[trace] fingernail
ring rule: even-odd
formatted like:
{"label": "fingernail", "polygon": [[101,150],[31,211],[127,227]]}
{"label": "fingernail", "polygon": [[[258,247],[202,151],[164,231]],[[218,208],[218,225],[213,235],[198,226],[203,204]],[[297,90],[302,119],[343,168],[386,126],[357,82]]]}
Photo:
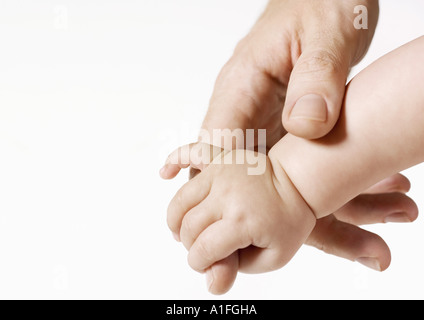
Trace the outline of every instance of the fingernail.
{"label": "fingernail", "polygon": [[206,282],[208,291],[210,291],[211,288],[213,284],[214,280],[213,271],[210,269],[209,268],[206,272]]}
{"label": "fingernail", "polygon": [[327,106],[326,102],[320,95],[314,94],[309,94],[304,96],[297,101],[291,113],[290,118],[293,119],[303,119],[315,121],[324,122],[327,120]]}
{"label": "fingernail", "polygon": [[174,232],[172,232],[173,237],[177,242],[181,242],[181,240],[179,234],[178,234]]}
{"label": "fingernail", "polygon": [[363,257],[356,259],[356,263],[357,262],[367,267],[377,271],[381,271],[381,267],[379,262],[376,258]]}
{"label": "fingernail", "polygon": [[411,220],[406,213],[401,212],[399,213],[395,213],[388,216],[384,218],[384,223],[405,223],[412,222]]}

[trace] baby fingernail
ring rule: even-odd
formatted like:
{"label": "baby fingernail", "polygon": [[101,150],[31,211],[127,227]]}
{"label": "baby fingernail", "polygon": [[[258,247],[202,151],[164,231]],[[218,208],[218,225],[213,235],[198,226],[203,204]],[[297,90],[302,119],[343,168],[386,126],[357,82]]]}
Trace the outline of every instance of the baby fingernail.
{"label": "baby fingernail", "polygon": [[406,213],[402,212],[398,213],[395,213],[388,216],[384,218],[384,223],[405,223],[412,222],[411,220]]}
{"label": "baby fingernail", "polygon": [[308,94],[297,101],[291,113],[290,118],[293,119],[303,119],[316,121],[323,122],[327,121],[327,106],[326,102],[320,95],[314,94]]}
{"label": "baby fingernail", "polygon": [[174,232],[172,234],[174,239],[178,242],[182,241],[181,240],[179,234],[178,234]]}
{"label": "baby fingernail", "polygon": [[356,259],[356,263],[357,262],[367,267],[377,271],[381,271],[381,268],[380,263],[376,258],[363,257]]}
{"label": "baby fingernail", "polygon": [[207,288],[209,292],[213,284],[214,280],[213,273],[211,269],[210,269],[206,271],[206,278]]}

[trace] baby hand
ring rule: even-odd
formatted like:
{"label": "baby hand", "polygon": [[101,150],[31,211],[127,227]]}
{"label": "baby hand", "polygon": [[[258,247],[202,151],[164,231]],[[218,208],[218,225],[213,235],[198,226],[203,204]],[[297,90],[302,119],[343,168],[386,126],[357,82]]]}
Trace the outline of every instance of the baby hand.
{"label": "baby hand", "polygon": [[[192,149],[185,147],[172,154],[168,160],[168,164],[162,172],[163,178],[171,178],[176,175],[181,167],[201,165],[202,172],[183,186],[171,201],[168,210],[168,224],[171,230],[180,237],[181,241],[189,251],[188,260],[190,266],[196,271],[204,272],[214,264],[230,256],[238,250],[239,271],[250,273],[259,273],[279,269],[289,261],[306,240],[314,227],[316,220],[313,214],[281,168],[274,164],[273,160],[265,155],[244,150],[224,151],[215,147],[210,147],[213,154],[219,153],[208,167],[204,167],[205,159],[194,159]],[[249,175],[249,169],[253,169],[246,159],[256,158],[266,165],[261,175]]]}
{"label": "baby hand", "polygon": [[[410,183],[406,177],[398,174],[385,179],[338,210],[332,215],[318,220],[313,231],[305,243],[331,254],[354,261],[360,262],[365,260],[365,265],[378,270],[384,270],[390,265],[390,250],[384,240],[377,235],[360,228],[355,224],[369,224],[382,223],[392,216],[399,217],[398,212],[404,212],[400,221],[414,221],[417,217],[418,211],[415,203],[404,194],[410,189]],[[193,144],[176,150],[168,159],[167,163],[161,171],[161,176],[166,179],[174,178],[182,167],[190,167],[202,170],[212,161],[208,158],[208,153],[213,157],[222,153],[223,149],[207,145]],[[208,280],[208,288],[212,293],[219,294],[227,292],[231,287],[237,275],[239,263],[239,249],[227,258],[216,263],[205,272]],[[274,176],[284,176],[277,181],[289,181],[283,172],[279,174],[279,166],[273,165]],[[198,153],[203,148],[210,152]],[[371,266],[367,261],[375,261]],[[265,161],[272,161],[265,157]]]}

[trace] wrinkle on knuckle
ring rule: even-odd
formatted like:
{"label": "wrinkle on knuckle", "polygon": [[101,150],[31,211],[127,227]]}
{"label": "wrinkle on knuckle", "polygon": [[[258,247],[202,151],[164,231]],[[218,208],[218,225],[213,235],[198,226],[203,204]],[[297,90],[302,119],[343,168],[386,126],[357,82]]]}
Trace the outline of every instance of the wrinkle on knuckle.
{"label": "wrinkle on knuckle", "polygon": [[335,55],[329,52],[320,50],[322,51],[316,51],[310,54],[303,58],[296,64],[295,68],[297,74],[306,74],[315,75],[323,74],[328,75],[339,71],[341,67],[340,59]]}
{"label": "wrinkle on knuckle", "polygon": [[194,227],[195,225],[193,221],[194,220],[189,217],[187,217],[183,219],[182,223],[181,232],[181,236],[185,238],[189,241],[191,242],[193,238],[194,230],[195,230]]}
{"label": "wrinkle on knuckle", "polygon": [[[205,263],[207,264],[213,261],[213,254],[211,253],[210,248],[206,245],[206,241],[198,241],[200,242],[196,243],[195,251],[191,250],[190,255],[189,263],[191,267],[195,270],[200,271],[202,271],[204,266],[200,266]],[[203,263],[199,263],[199,260],[203,261],[201,262]]]}
{"label": "wrinkle on knuckle", "polygon": [[240,209],[232,209],[230,213],[231,221],[232,225],[236,228],[241,226],[242,225],[243,225],[247,218],[245,213],[244,210]]}

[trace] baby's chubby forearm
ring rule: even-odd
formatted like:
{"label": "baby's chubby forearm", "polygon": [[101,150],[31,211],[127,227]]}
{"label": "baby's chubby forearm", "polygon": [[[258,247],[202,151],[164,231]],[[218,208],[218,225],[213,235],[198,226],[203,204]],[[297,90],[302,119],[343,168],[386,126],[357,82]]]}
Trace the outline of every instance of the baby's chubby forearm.
{"label": "baby's chubby forearm", "polygon": [[364,190],[386,177],[424,161],[424,36],[381,58],[356,76],[348,86],[340,119],[336,126],[330,134],[318,140],[305,140],[288,134],[272,148],[269,155],[277,176],[287,174],[300,193],[318,218],[329,215]]}

